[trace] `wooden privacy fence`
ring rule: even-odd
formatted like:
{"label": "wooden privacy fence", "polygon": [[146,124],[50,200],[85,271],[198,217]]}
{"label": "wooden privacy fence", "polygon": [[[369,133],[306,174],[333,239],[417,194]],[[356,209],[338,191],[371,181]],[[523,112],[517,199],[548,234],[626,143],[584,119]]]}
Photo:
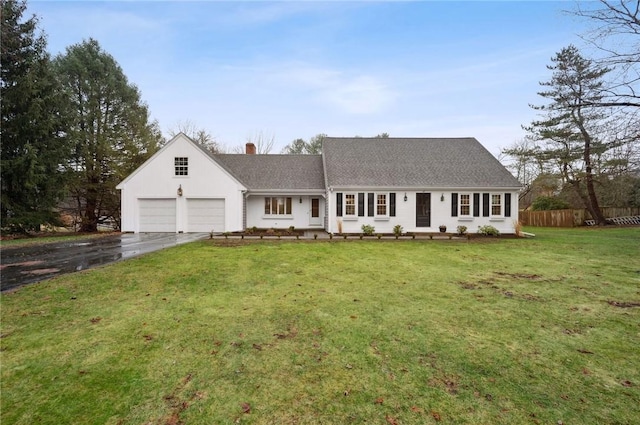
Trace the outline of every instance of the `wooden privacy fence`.
{"label": "wooden privacy fence", "polygon": [[[592,218],[589,212],[585,209],[564,209],[562,210],[536,211],[529,211],[521,210],[519,213],[519,220],[522,225],[540,227],[574,227],[584,225],[586,220],[591,220]],[[640,215],[640,208],[600,208],[606,218],[627,217],[631,217]]]}

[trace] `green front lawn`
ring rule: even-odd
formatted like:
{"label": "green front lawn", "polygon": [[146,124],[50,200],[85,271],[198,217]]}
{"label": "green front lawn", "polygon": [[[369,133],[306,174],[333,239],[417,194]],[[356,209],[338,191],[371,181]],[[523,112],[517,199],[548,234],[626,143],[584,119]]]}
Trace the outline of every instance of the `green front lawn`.
{"label": "green front lawn", "polygon": [[256,241],[204,241],[183,245],[114,265],[53,279],[1,295],[1,423],[6,424],[206,424],[229,423],[282,424],[410,424],[447,423],[490,424],[637,424],[640,411],[640,228],[610,229],[525,229],[538,235],[533,239],[482,239],[467,241]]}

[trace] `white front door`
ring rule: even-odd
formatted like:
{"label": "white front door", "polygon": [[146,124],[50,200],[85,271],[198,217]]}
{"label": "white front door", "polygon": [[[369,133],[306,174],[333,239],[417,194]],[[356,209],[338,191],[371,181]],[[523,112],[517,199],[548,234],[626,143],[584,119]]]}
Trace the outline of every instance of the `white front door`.
{"label": "white front door", "polygon": [[310,213],[309,226],[322,226],[322,221],[320,211],[320,198],[310,198]]}

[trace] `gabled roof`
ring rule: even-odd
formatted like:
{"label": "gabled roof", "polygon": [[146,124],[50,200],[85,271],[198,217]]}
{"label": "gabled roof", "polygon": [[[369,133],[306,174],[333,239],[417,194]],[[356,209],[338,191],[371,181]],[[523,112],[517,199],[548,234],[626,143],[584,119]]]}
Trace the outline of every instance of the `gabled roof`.
{"label": "gabled roof", "polygon": [[342,187],[431,188],[485,188],[489,187],[518,188],[522,186],[501,163],[474,138],[339,138],[327,137],[323,143],[323,151],[327,185],[331,187]]}
{"label": "gabled roof", "polygon": [[[135,170],[130,174],[116,186],[116,189],[120,190],[124,189],[125,185],[129,181],[149,164],[175,143],[179,143],[185,141],[200,151],[206,156],[215,162],[215,159],[209,150],[208,150],[200,144],[181,132],[180,132],[166,143],[156,152]],[[238,179],[230,174],[230,177],[236,180]],[[226,169],[225,172],[230,173]]]}
{"label": "gabled roof", "polygon": [[323,191],[325,187],[323,166],[321,155],[276,155],[219,154],[211,156],[230,173],[250,190],[257,191],[316,190]]}

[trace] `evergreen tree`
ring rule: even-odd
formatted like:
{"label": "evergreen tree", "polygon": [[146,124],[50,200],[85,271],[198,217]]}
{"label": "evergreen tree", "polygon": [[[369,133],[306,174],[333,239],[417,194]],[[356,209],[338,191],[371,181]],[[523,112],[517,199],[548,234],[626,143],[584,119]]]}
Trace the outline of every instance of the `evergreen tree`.
{"label": "evergreen tree", "polygon": [[602,100],[603,77],[610,69],[597,66],[591,61],[582,57],[576,47],[568,46],[557,53],[548,69],[553,71],[551,79],[540,84],[548,89],[538,93],[550,102],[546,105],[532,107],[543,112],[543,119],[533,122],[526,130],[530,132],[536,142],[541,145],[537,153],[539,160],[554,164],[565,182],[571,186],[598,224],[605,224],[605,219],[600,209],[594,183],[594,155],[601,155],[610,148],[605,141],[607,119],[603,109],[595,106]]}
{"label": "evergreen tree", "polygon": [[157,124],[149,121],[148,107],[142,102],[137,86],[129,83],[122,69],[111,55],[103,51],[97,41],[90,39],[81,43],[68,47],[64,55],[57,56],[54,62],[70,109],[70,124],[68,128],[68,135],[73,147],[73,152],[71,164],[74,169],[69,187],[80,218],[82,231],[96,231],[99,223],[107,219],[114,219],[119,223],[120,203],[115,186],[132,171],[157,150],[162,140]]}
{"label": "evergreen tree", "polygon": [[27,3],[11,0],[2,0],[0,73],[1,117],[1,208],[2,228],[14,231],[37,230],[42,223],[57,224],[58,218],[55,208],[64,194],[64,166],[70,153],[63,129],[64,119],[62,99],[59,86],[52,69],[50,58],[46,50],[46,37],[42,34],[37,34],[38,21],[35,16],[23,19]]}
{"label": "evergreen tree", "polygon": [[282,154],[320,154],[322,151],[322,144],[324,140],[328,135],[321,133],[315,136],[314,136],[307,142],[303,139],[297,139],[293,141],[282,149]]}

